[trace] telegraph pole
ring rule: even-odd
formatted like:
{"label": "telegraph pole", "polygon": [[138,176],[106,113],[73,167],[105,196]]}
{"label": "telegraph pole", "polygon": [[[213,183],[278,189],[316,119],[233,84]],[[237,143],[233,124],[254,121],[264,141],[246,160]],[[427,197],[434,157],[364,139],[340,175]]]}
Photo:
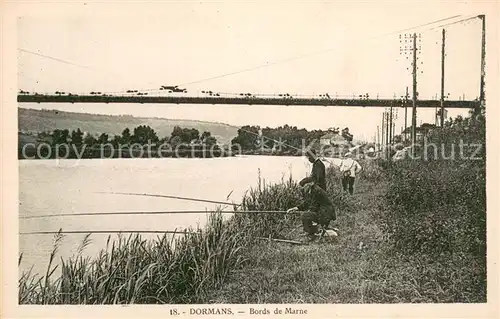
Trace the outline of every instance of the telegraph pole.
{"label": "telegraph pole", "polygon": [[[486,55],[485,46],[485,15],[479,15],[479,17],[482,21],[482,30],[481,51],[481,67],[480,88],[480,98],[479,98],[481,106],[485,106],[485,93],[484,89],[485,83],[485,53]],[[477,114],[478,110],[476,110]]]}
{"label": "telegraph pole", "polygon": [[377,145],[378,147],[376,148],[380,149],[380,128],[377,124]]}
{"label": "telegraph pole", "polygon": [[388,157],[388,153],[389,137],[389,114],[386,110],[385,114],[386,118],[385,124],[386,122],[386,153],[386,157]]}
{"label": "telegraph pole", "polygon": [[381,135],[381,148],[382,148],[384,144],[385,124],[385,110],[383,114],[382,113],[382,118]]}
{"label": "telegraph pole", "polygon": [[[413,81],[412,104],[412,127],[411,136],[412,144],[415,145],[416,141],[416,136],[417,112],[416,108],[417,100],[417,70],[416,41],[417,36],[415,32],[412,37],[413,39],[413,65],[412,63],[413,71]],[[413,147],[413,156],[415,156],[415,151]]]}
{"label": "telegraph pole", "polygon": [[442,38],[441,59],[441,98],[440,102],[441,106],[440,113],[440,126],[444,128],[444,89],[445,69],[445,32],[446,32],[444,28],[442,30]]}
{"label": "telegraph pole", "polygon": [[405,122],[404,127],[405,143],[407,140],[407,109],[408,93],[408,86],[406,87],[405,104]]}
{"label": "telegraph pole", "polygon": [[389,117],[390,115],[389,122],[389,142],[390,146],[392,144],[393,136],[393,108],[392,103],[391,101],[390,112]]}
{"label": "telegraph pole", "polygon": [[[400,40],[400,55],[406,55],[406,59],[409,60],[410,56],[407,55],[410,54],[412,59],[411,60],[413,84],[412,101],[412,115],[411,136],[411,140],[412,144],[416,144],[416,125],[417,121],[416,116],[417,112],[416,108],[417,100],[417,74],[418,70],[417,63],[417,35],[418,34],[414,33],[409,35],[405,34],[404,37],[399,36]],[[408,127],[406,122],[407,120],[406,107],[405,110],[405,123],[406,129]],[[422,53],[420,45],[418,49],[418,54]],[[421,41],[421,34],[418,35],[418,40]],[[406,68],[407,70],[410,68]],[[423,62],[420,63],[423,64]]]}

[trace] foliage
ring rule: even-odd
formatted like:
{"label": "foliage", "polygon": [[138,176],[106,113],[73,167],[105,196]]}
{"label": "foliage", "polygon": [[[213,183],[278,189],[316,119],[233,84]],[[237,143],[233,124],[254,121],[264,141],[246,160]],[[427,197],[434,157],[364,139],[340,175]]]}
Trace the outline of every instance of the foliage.
{"label": "foliage", "polygon": [[[458,267],[462,267],[461,275],[468,280],[455,280],[453,289],[458,294],[472,291],[476,297],[485,295],[486,291],[486,175],[485,156],[478,159],[459,158],[447,160],[441,159],[405,161],[400,161],[393,164],[389,171],[390,182],[385,201],[380,208],[381,215],[375,216],[392,244],[395,252],[405,258],[425,258],[444,265],[435,275],[444,276],[451,280],[457,276]],[[461,142],[476,143],[483,146],[481,152],[484,156],[485,134],[484,116],[464,119],[460,117],[453,121],[449,121],[445,128],[431,132],[429,136],[430,142],[439,144],[448,149]],[[448,267],[451,260],[458,264],[453,267]]]}
{"label": "foliage", "polygon": [[486,241],[485,233],[486,227],[486,201],[485,172],[484,167],[475,163],[452,164],[444,161],[435,161],[431,162],[404,162],[394,166],[392,170],[391,182],[387,195],[387,207],[384,218],[385,227],[397,247],[411,253],[441,254],[443,252],[463,252],[476,254],[480,256],[484,254]]}
{"label": "foliage", "polygon": [[133,143],[137,143],[141,145],[146,145],[150,143],[155,144],[153,143],[158,143],[159,139],[155,131],[150,127],[145,125],[141,125],[135,128],[134,129],[134,133],[132,137],[131,138],[131,142]]}
{"label": "foliage", "polygon": [[67,129],[55,129],[52,134],[52,146],[61,145],[70,142],[69,130]]}
{"label": "foliage", "polygon": [[[24,272],[19,279],[19,304],[112,304],[135,303],[199,303],[208,289],[219,287],[230,272],[243,262],[241,249],[245,242],[245,236],[230,225],[225,225],[221,214],[213,214],[209,216],[207,225],[204,229],[192,230],[184,234],[180,233],[175,240],[165,235],[155,240],[143,240],[140,235],[131,235],[127,238],[120,236],[117,242],[112,241],[111,248],[109,237],[107,247],[100,252],[97,257],[83,257],[81,248],[76,256],[68,260],[62,260],[60,265],[53,266],[53,261],[60,243],[60,239],[56,241],[45,276],[40,277]],[[53,278],[57,266],[61,266],[61,276]],[[88,236],[82,243],[83,248],[88,244]]]}
{"label": "foliage", "polygon": [[[255,150],[262,146],[262,143],[268,148],[272,148],[280,144],[278,142],[285,143],[280,145],[284,150],[293,151],[301,150],[307,146],[318,144],[321,137],[329,132],[338,132],[338,129],[334,128],[326,131],[322,130],[313,130],[309,131],[303,128],[299,129],[295,126],[284,125],[276,128],[272,128],[268,127],[262,128],[259,126],[244,126],[238,130],[238,135],[230,142],[233,144],[238,144],[244,150]],[[349,132],[349,128],[345,128],[342,133],[344,138],[347,140],[352,140],[352,136]],[[263,142],[259,143],[259,133],[261,129]]]}
{"label": "foliage", "polygon": [[79,128],[75,131],[73,130],[71,134],[71,143],[78,147],[82,145],[83,143],[83,133]]}
{"label": "foliage", "polygon": [[257,126],[247,126],[249,125],[241,127],[238,131],[238,135],[234,138],[232,139],[231,144],[235,144],[239,145],[242,149],[250,149],[252,150],[256,148],[258,137],[259,131],[259,127]]}
{"label": "foliage", "polygon": [[287,215],[286,210],[300,204],[302,200],[302,196],[298,184],[290,178],[278,184],[268,184],[259,177],[258,186],[249,190],[245,195],[242,201],[242,209],[245,211],[273,211],[273,213],[256,213],[238,214],[234,216],[234,221],[243,232],[259,236],[278,238],[285,238],[289,227],[299,220],[297,214]]}
{"label": "foliage", "polygon": [[124,144],[130,144],[132,139],[129,128],[125,128],[122,133],[121,137],[120,138],[120,142]]}
{"label": "foliage", "polygon": [[91,134],[86,134],[83,141],[85,145],[91,146],[97,144],[97,139]]}
{"label": "foliage", "polygon": [[199,131],[197,129],[191,128],[182,128],[179,126],[175,126],[171,134],[170,140],[174,139],[175,137],[179,137],[182,144],[183,143],[189,143],[193,140],[197,140],[200,139]]}
{"label": "foliage", "polygon": [[102,145],[108,143],[109,139],[109,135],[106,133],[101,133],[98,138],[97,141],[97,143]]}

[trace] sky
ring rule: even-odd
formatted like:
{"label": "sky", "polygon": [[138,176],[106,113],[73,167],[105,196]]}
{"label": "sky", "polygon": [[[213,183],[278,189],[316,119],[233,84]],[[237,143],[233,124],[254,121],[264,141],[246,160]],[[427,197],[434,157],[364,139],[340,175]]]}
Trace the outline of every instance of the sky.
{"label": "sky", "polygon": [[[126,5],[104,14],[97,3],[90,2],[76,14],[51,16],[32,14],[18,18],[18,89],[34,92],[120,92],[129,89],[157,89],[161,85],[179,85],[186,88],[189,95],[201,95],[203,90],[225,93],[238,93],[312,95],[327,93],[342,96],[365,94],[389,98],[404,95],[406,87],[412,90],[410,56],[401,54],[400,30],[457,15],[462,17],[408,31],[421,33],[418,81],[418,92],[420,98],[435,98],[440,91],[441,59],[441,25],[482,13],[479,7],[463,1],[431,2],[359,2],[354,4],[346,2],[175,2],[149,3],[140,11],[126,10]],[[372,141],[381,123],[383,108],[360,108],[287,106],[169,105],[127,104],[120,105],[72,104],[28,105],[23,103],[22,107],[55,108],[70,111],[217,121],[239,126],[249,124],[273,127],[286,124],[313,129],[325,129],[331,127],[348,127],[357,138]],[[475,99],[479,94],[480,52],[480,20],[476,18],[467,22],[446,26],[446,46],[445,91],[451,99]],[[418,109],[417,123],[435,122],[434,109]],[[404,109],[397,109],[396,132],[404,126]],[[466,110],[450,110],[448,115],[467,114]]]}

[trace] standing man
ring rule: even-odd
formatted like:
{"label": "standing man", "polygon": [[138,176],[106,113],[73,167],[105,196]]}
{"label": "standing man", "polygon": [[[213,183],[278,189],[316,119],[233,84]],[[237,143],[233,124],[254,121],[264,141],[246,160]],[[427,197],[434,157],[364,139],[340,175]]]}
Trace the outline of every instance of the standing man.
{"label": "standing man", "polygon": [[313,182],[323,190],[326,191],[326,171],[324,163],[320,159],[317,155],[315,151],[311,149],[307,151],[306,155],[310,163],[313,163],[312,168],[311,175],[300,182],[304,184],[311,182]]}
{"label": "standing man", "polygon": [[344,191],[349,192],[352,196],[354,188],[355,176],[359,172],[363,169],[360,164],[352,158],[352,154],[348,151],[344,156],[344,158],[341,163],[339,168],[342,175],[342,186]]}

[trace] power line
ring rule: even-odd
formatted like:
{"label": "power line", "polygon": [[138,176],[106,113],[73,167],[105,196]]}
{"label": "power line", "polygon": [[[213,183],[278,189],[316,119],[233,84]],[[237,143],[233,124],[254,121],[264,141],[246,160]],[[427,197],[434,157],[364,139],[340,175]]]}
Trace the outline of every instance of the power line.
{"label": "power line", "polygon": [[[321,54],[333,51],[339,48],[331,48],[325,50],[313,52],[293,57],[287,59],[264,64],[249,68],[219,75],[202,79],[181,84],[178,86],[185,86],[198,83],[220,78],[251,71],[270,66],[306,58],[310,56]],[[416,26],[396,31],[395,31],[374,37],[370,39],[375,39],[391,35],[400,33],[406,31],[415,29],[437,23],[460,17],[460,15],[456,15],[446,18],[437,20]]]}
{"label": "power line", "polygon": [[440,25],[431,29],[429,31],[442,28],[453,25],[460,23],[463,23],[474,19],[479,18],[479,15],[473,15],[473,16],[456,21],[449,23],[441,25]]}
{"label": "power line", "polygon": [[[221,78],[238,74],[244,73],[263,68],[279,64],[306,58],[311,56],[330,52],[335,50],[338,48],[332,48],[324,50],[313,52],[269,63],[268,61],[264,64],[240,70],[222,74],[210,77],[188,82],[178,85],[181,86],[185,86]],[[399,30],[373,37],[370,39],[375,39],[399,33],[410,30],[412,30],[438,23],[460,17],[460,15],[456,15],[450,17],[429,22],[412,27]],[[70,65],[81,67],[86,69],[93,70],[93,68],[50,56],[19,48],[18,50],[56,61]],[[148,88],[139,90],[138,91],[148,92],[159,91],[158,89],[152,89]],[[124,91],[104,92],[109,94],[116,93],[128,93],[125,89]],[[99,71],[115,75],[117,74],[103,71]],[[119,75],[122,79],[124,75]]]}
{"label": "power line", "polygon": [[[87,65],[80,64],[67,60],[51,56],[21,48],[18,48],[19,51],[30,54],[40,57],[59,62],[65,64],[85,69],[92,71],[98,72],[118,77],[122,80],[124,79],[125,75],[123,74],[116,73],[93,67],[85,66]],[[155,84],[152,82],[147,82],[150,84]]]}
{"label": "power line", "polygon": [[[204,82],[225,77],[248,72],[267,67],[279,64],[293,61],[306,58],[315,55],[322,54],[333,51],[339,48],[331,48],[325,50],[313,52],[281,60],[252,67],[240,70],[222,74],[193,81],[180,84],[177,86],[185,86]],[[372,37],[371,40],[376,39],[400,33],[405,31],[417,29],[426,26],[460,17],[462,15],[457,15],[442,19],[441,19],[415,26]],[[156,89],[142,89],[138,91],[151,92],[160,91]],[[126,91],[117,91],[115,92],[105,92],[108,93],[126,93]]]}
{"label": "power line", "polygon": [[27,53],[41,57],[52,60],[62,63],[78,67],[90,70],[97,71],[90,67],[65,60],[51,56],[39,53],[21,48],[18,48],[19,51]]}

